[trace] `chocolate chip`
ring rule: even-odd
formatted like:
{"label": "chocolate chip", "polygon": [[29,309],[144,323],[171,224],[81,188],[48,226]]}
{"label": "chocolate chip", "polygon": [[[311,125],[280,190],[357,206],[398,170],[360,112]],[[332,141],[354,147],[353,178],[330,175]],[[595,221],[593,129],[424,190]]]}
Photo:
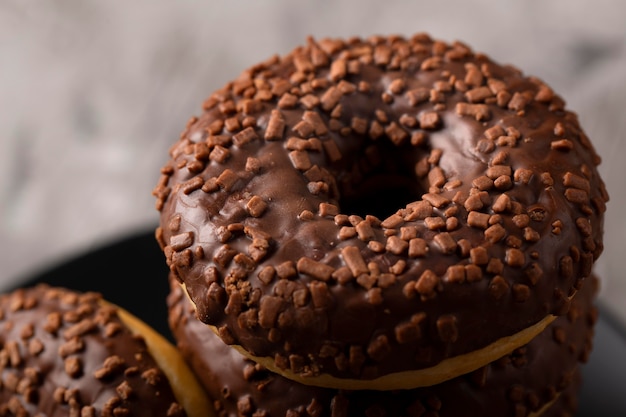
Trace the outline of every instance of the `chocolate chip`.
{"label": "chocolate chip", "polygon": [[406,97],[410,106],[414,107],[421,103],[428,101],[430,94],[429,89],[424,87],[420,87],[415,89],[410,90],[405,93],[405,97]]}
{"label": "chocolate chip", "polygon": [[465,83],[471,86],[480,86],[483,84],[484,80],[483,76],[479,68],[475,64],[471,63],[465,64],[466,74],[464,80]]}
{"label": "chocolate chip", "polygon": [[363,365],[367,359],[362,347],[356,345],[352,345],[349,349],[349,353],[348,358],[350,371],[354,374],[358,375]]}
{"label": "chocolate chip", "polygon": [[397,95],[398,94],[402,93],[406,86],[406,84],[404,80],[400,78],[398,78],[394,80],[389,84],[389,89],[392,93]]}
{"label": "chocolate chip", "polygon": [[485,230],[484,234],[486,239],[491,243],[495,243],[503,239],[506,234],[506,230],[500,225],[498,224],[494,224]]}
{"label": "chocolate chip", "polygon": [[[492,208],[494,212],[499,213],[505,212],[511,210],[512,206],[512,204],[511,200],[507,194],[501,194],[495,199],[497,200],[493,203]],[[492,216],[492,218],[493,218],[497,216]]]}
{"label": "chocolate chip", "polygon": [[32,323],[28,323],[22,327],[22,329],[20,332],[20,338],[24,340],[30,339],[30,338],[34,336],[34,324]]}
{"label": "chocolate chip", "polygon": [[574,174],[568,171],[563,177],[563,183],[566,187],[570,187],[575,188],[586,191],[586,192],[590,192],[590,184],[588,180],[580,176]]}
{"label": "chocolate chip", "polygon": [[445,254],[452,254],[456,250],[457,244],[454,238],[447,232],[443,232],[434,236],[433,240],[435,244],[439,247],[440,251]]}
{"label": "chocolate chip", "polygon": [[280,312],[284,306],[284,302],[282,298],[273,296],[266,295],[261,298],[260,302],[259,317],[259,325],[264,328],[268,329],[273,327]]}
{"label": "chocolate chip", "polygon": [[466,99],[471,103],[477,103],[482,102],[486,99],[493,96],[493,94],[490,88],[486,86],[480,86],[482,87],[477,87],[470,90],[465,93]]}
{"label": "chocolate chip", "polygon": [[517,92],[515,92],[510,100],[508,104],[508,108],[511,110],[519,111],[523,111],[527,105],[529,101],[524,94]]}
{"label": "chocolate chip", "polygon": [[410,239],[409,244],[408,253],[409,257],[414,258],[423,257],[427,255],[428,251],[428,244],[424,239],[420,238]]}
{"label": "chocolate chip", "polygon": [[470,283],[476,282],[482,280],[483,275],[481,267],[471,264],[469,265],[464,265],[464,266],[466,281]]}
{"label": "chocolate chip", "polygon": [[391,122],[388,126],[384,128],[384,131],[387,136],[394,144],[398,146],[402,144],[407,138],[408,140],[409,135],[400,125],[395,122]]}
{"label": "chocolate chip", "polygon": [[500,300],[504,296],[505,296],[509,289],[509,286],[502,276],[498,275],[491,280],[488,289],[489,295],[496,300]]}
{"label": "chocolate chip", "polygon": [[269,141],[274,140],[282,140],[285,126],[285,121],[283,116],[280,110],[274,108],[271,112],[266,131],[265,130],[264,139]]}
{"label": "chocolate chip", "polygon": [[559,262],[559,275],[564,278],[570,278],[572,277],[574,272],[573,261],[572,257],[566,255],[566,256],[561,257],[560,261]]}
{"label": "chocolate chip", "polygon": [[363,274],[359,275],[356,280],[358,284],[365,288],[369,290],[370,289],[377,283],[377,281],[376,277],[369,274]]}
{"label": "chocolate chip", "polygon": [[431,56],[433,57],[426,58],[422,63],[420,67],[421,70],[425,71],[429,71],[437,69],[441,66],[442,62],[442,60],[440,56]]}
{"label": "chocolate chip", "polygon": [[78,323],[70,327],[64,331],[63,335],[66,340],[69,340],[77,336],[82,336],[91,332],[95,331],[97,328],[96,324],[93,320],[89,318],[85,318]]}
{"label": "chocolate chip", "polygon": [[307,152],[303,151],[292,151],[289,153],[289,157],[292,163],[295,168],[301,171],[305,171],[311,168],[312,164],[310,160]]}
{"label": "chocolate chip", "polygon": [[580,217],[575,220],[576,225],[582,236],[587,237],[591,236],[592,232],[592,227],[590,222],[588,218]]}
{"label": "chocolate chip", "polygon": [[386,250],[396,255],[400,255],[406,251],[409,245],[407,242],[395,236],[390,236],[387,241]]}
{"label": "chocolate chip", "polygon": [[471,211],[468,213],[468,217],[467,221],[470,226],[483,229],[487,229],[489,225],[489,221],[490,215],[486,213],[482,213],[477,211]]}
{"label": "chocolate chip", "polygon": [[333,86],[326,90],[320,99],[323,110],[327,111],[331,111],[339,102],[343,94],[339,88]]}
{"label": "chocolate chip", "polygon": [[169,246],[175,251],[180,251],[189,247],[193,244],[194,236],[194,232],[187,232],[185,233],[179,234],[171,237],[170,239]]}
{"label": "chocolate chip", "polygon": [[328,281],[334,272],[334,268],[328,265],[318,262],[306,257],[303,257],[298,260],[297,264],[297,268],[298,272],[310,275],[319,280]]}
{"label": "chocolate chip", "polygon": [[587,192],[583,190],[573,188],[569,188],[565,190],[565,196],[567,200],[573,203],[580,204],[585,203],[589,201],[589,197]]}
{"label": "chocolate chip", "polygon": [[[148,384],[154,386],[155,386],[161,381],[162,377],[162,373],[156,368],[152,368],[145,371],[141,374],[141,378]],[[120,365],[115,365],[118,366]]]}
{"label": "chocolate chip", "polygon": [[80,337],[76,336],[70,339],[59,347],[58,353],[63,359],[70,355],[83,351],[85,347],[84,341]]}
{"label": "chocolate chip", "polygon": [[478,189],[482,191],[486,191],[491,189],[494,185],[494,182],[487,176],[476,177],[472,182],[472,185]]}
{"label": "chocolate chip", "polygon": [[383,220],[381,224],[381,227],[388,229],[392,229],[396,228],[402,224],[404,223],[404,219],[402,215],[396,213]]}
{"label": "chocolate chip", "polygon": [[474,212],[481,209],[483,207],[483,203],[481,198],[479,194],[475,194],[468,197],[463,204],[465,208],[468,212]]}
{"label": "chocolate chip", "polygon": [[458,330],[456,317],[453,315],[443,315],[438,318],[436,322],[437,329],[439,337],[444,343],[451,343],[455,342],[458,338]]}
{"label": "chocolate chip", "polygon": [[441,122],[441,118],[437,112],[424,112],[419,114],[418,118],[421,129],[431,130],[436,129],[440,126]]}
{"label": "chocolate chip", "polygon": [[506,250],[505,262],[510,266],[519,268],[523,266],[525,262],[525,255],[520,249],[511,248]]}
{"label": "chocolate chip", "polygon": [[432,205],[433,207],[440,208],[450,203],[451,202],[447,198],[440,194],[431,193],[427,193],[422,196],[422,199],[426,201]]}
{"label": "chocolate chip", "polygon": [[528,184],[534,173],[530,170],[522,168],[520,168],[514,171],[514,178],[515,182],[520,182],[524,184]]}
{"label": "chocolate chip", "polygon": [[376,361],[382,361],[385,357],[391,353],[392,349],[389,343],[388,339],[386,335],[379,335],[373,339],[368,346],[367,351],[369,357]]}
{"label": "chocolate chip", "polygon": [[474,117],[478,121],[483,121],[491,119],[491,112],[489,109],[489,107],[484,104],[470,104],[461,102],[456,104],[456,111],[458,115],[465,116],[470,116]]}
{"label": "chocolate chip", "polygon": [[444,174],[442,169],[438,167],[434,167],[429,171],[428,176],[430,186],[439,188],[443,186],[444,185],[446,181],[445,174]]}
{"label": "chocolate chip", "polygon": [[106,379],[121,373],[126,365],[125,361],[120,357],[116,355],[113,355],[106,358],[101,368],[93,372],[93,376],[97,379]]}
{"label": "chocolate chip", "polygon": [[38,338],[34,338],[29,341],[28,346],[28,351],[31,355],[36,356],[43,352],[44,350],[44,346],[43,342],[39,339]]}
{"label": "chocolate chip", "polygon": [[331,140],[326,140],[322,142],[323,147],[330,160],[330,161],[334,162],[339,161],[342,157],[342,155],[337,145],[334,140],[330,139]]}
{"label": "chocolate chip", "polygon": [[72,356],[73,357],[66,358],[64,362],[65,371],[69,376],[73,378],[79,378],[82,374],[82,362],[78,357]]}
{"label": "chocolate chip", "polygon": [[237,182],[239,178],[237,174],[229,169],[225,169],[217,178],[216,183],[222,188],[227,191],[231,191]]}
{"label": "chocolate chip", "polygon": [[[382,288],[370,288],[367,292],[365,297],[368,302],[373,305],[378,305],[382,304],[383,301]],[[386,274],[389,275],[394,276],[391,274]]]}
{"label": "chocolate chip", "polygon": [[408,214],[405,215],[404,220],[407,221],[422,220],[432,215],[433,211],[433,206],[427,201],[420,201],[407,205]]}
{"label": "chocolate chip", "polygon": [[477,246],[479,247],[472,248],[470,251],[470,259],[473,264],[480,265],[486,265],[489,261],[489,256],[487,250],[483,247],[481,246]]}
{"label": "chocolate chip", "polygon": [[261,197],[257,196],[253,196],[246,205],[246,208],[252,217],[260,217],[264,213],[267,208],[267,204]]}
{"label": "chocolate chip", "polygon": [[447,271],[443,278],[444,282],[457,283],[461,283],[465,281],[465,269],[463,265],[453,265],[448,267]]}
{"label": "chocolate chip", "polygon": [[439,279],[437,275],[433,271],[429,270],[425,270],[420,276],[415,284],[415,288],[418,293],[424,297],[430,298],[435,295],[435,291],[439,283]]}
{"label": "chocolate chip", "polygon": [[351,271],[353,276],[356,277],[361,274],[368,272],[368,269],[358,248],[354,246],[349,246],[342,249],[341,253],[345,263],[349,267]]}
{"label": "chocolate chip", "polygon": [[552,89],[544,84],[540,86],[535,96],[535,100],[536,100],[540,102],[550,102],[554,97],[554,93]]}
{"label": "chocolate chip", "polygon": [[342,59],[335,59],[331,64],[329,76],[332,81],[338,81],[346,76],[347,72],[347,64],[346,60]]}
{"label": "chocolate chip", "polygon": [[445,228],[446,224],[444,219],[440,217],[436,216],[431,216],[433,217],[428,217],[424,219],[424,223],[426,227],[430,230],[437,230]]}
{"label": "chocolate chip", "polygon": [[514,300],[517,302],[525,302],[530,296],[530,290],[528,286],[524,284],[513,284],[512,288],[513,296]]}
{"label": "chocolate chip", "polygon": [[258,139],[258,136],[255,131],[253,127],[248,127],[243,130],[237,134],[233,135],[233,142],[236,146],[241,147],[248,143]]}
{"label": "chocolate chip", "polygon": [[559,139],[561,140],[556,140],[551,142],[550,147],[551,145],[551,149],[562,151],[567,151],[571,150],[575,147],[574,146],[573,142],[568,139]]}
{"label": "chocolate chip", "polygon": [[531,285],[536,285],[540,279],[543,275],[543,272],[540,266],[536,262],[532,262],[524,271],[524,273],[526,277],[529,281]]}

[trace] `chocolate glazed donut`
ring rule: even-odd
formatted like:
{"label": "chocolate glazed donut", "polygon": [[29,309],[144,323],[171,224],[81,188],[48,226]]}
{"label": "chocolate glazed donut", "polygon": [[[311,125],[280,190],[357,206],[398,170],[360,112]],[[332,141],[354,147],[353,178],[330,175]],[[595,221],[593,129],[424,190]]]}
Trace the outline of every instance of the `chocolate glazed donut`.
{"label": "chocolate glazed donut", "polygon": [[98,293],[81,293],[41,284],[31,288],[22,288],[0,297],[0,416],[61,416],[103,417],[138,416],[197,417],[214,415],[204,392],[176,349],[130,313],[104,301]]}
{"label": "chocolate glazed donut", "polygon": [[276,372],[308,384],[349,389],[394,389],[431,385],[478,368],[528,342],[556,317],[567,312],[571,300],[602,250],[603,215],[608,195],[596,168],[600,160],[574,114],[564,108],[564,101],[539,79],[525,76],[517,68],[501,65],[461,43],[449,44],[418,34],[409,39],[397,36],[315,41],[250,68],[204,101],[202,115],[192,118],[171,151],[155,191],[161,223],[155,234],[177,279],[184,284],[201,318],[227,343]]}
{"label": "chocolate glazed donut", "polygon": [[593,329],[597,316],[597,310],[593,305],[598,283],[597,278],[591,276],[572,300],[572,305],[567,315],[559,317],[528,344],[469,374],[460,376],[435,386],[393,391],[357,391],[330,389],[304,385],[268,371],[222,342],[210,329],[195,317],[195,311],[179,284],[171,280],[171,291],[168,297],[169,323],[179,348],[213,400],[219,417],[257,414],[269,417],[304,416],[324,417],[357,416],[389,416],[488,417],[552,415],[543,413],[567,399],[566,393],[576,399],[579,385],[579,364],[587,361],[592,347]]}

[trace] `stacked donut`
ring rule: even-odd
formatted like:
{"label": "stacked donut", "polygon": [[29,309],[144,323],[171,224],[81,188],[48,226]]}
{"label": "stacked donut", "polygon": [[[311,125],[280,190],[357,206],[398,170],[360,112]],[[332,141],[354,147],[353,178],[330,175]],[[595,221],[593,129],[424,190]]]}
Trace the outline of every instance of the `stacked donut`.
{"label": "stacked donut", "polygon": [[129,416],[206,417],[214,414],[204,391],[185,363],[178,350],[142,321],[125,310],[106,301],[97,293],[82,293],[67,289],[40,284],[33,287],[19,289],[0,296],[0,415],[22,417],[35,416],[118,417]]}
{"label": "stacked donut", "polygon": [[172,290],[168,298],[170,313],[170,324],[180,349],[212,399],[218,416],[445,416],[568,416],[577,409],[576,396],[580,381],[579,363],[586,362],[591,348],[593,329],[597,314],[592,302],[597,282],[595,278],[587,284],[573,302],[568,314],[559,318],[529,343],[477,370],[430,387],[388,391],[356,390],[324,388],[298,383],[270,371],[223,343],[216,334],[196,317],[194,306],[184,294],[182,287],[172,279]]}
{"label": "stacked donut", "polygon": [[408,39],[400,36],[315,40],[250,68],[204,101],[202,115],[191,118],[171,152],[154,193],[162,219],[156,234],[171,271],[170,324],[180,346],[223,415],[282,416],[365,416],[549,415],[550,406],[575,396],[578,362],[588,358],[594,317],[592,266],[602,251],[603,217],[608,196],[596,167],[601,161],[573,113],[565,109],[564,101],[545,83],[508,65],[502,65],[458,42],[450,44],[419,34]]}

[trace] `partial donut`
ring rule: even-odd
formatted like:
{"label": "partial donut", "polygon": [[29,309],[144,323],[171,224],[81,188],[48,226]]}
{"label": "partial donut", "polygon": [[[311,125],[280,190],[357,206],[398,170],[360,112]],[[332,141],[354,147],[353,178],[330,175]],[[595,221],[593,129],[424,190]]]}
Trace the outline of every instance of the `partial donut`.
{"label": "partial donut", "polygon": [[97,293],[79,293],[42,284],[31,288],[20,289],[0,297],[0,416],[108,416],[112,417],[131,416],[206,417],[214,414],[203,390],[176,349],[147,325],[126,311],[105,302]]}
{"label": "partial donut", "polygon": [[273,371],[306,384],[348,389],[397,389],[431,385],[474,370],[523,345],[569,308],[571,297],[590,274],[594,262],[602,251],[603,214],[608,195],[596,168],[601,161],[573,112],[567,111],[563,101],[547,84],[508,65],[499,64],[459,42],[448,44],[419,34],[408,39],[398,36],[310,41],[288,54],[251,67],[203,102],[203,114],[192,118],[171,150],[155,192],[161,222],[155,234],[177,279],[183,282],[201,318],[226,342]]}
{"label": "partial donut", "polygon": [[[213,400],[219,417],[257,414],[269,417],[308,416],[320,417],[325,416],[445,416],[538,416],[560,401],[561,392],[570,391],[569,386],[578,386],[576,382],[579,365],[587,361],[592,346],[593,328],[598,313],[593,304],[597,281],[587,282],[574,299],[568,314],[557,319],[528,344],[478,370],[431,387],[392,391],[357,391],[330,389],[304,385],[272,373],[225,344],[203,323],[196,318],[193,306],[178,283],[171,277],[171,291],[168,297],[169,323],[179,348]],[[577,397],[575,390],[571,395]]]}

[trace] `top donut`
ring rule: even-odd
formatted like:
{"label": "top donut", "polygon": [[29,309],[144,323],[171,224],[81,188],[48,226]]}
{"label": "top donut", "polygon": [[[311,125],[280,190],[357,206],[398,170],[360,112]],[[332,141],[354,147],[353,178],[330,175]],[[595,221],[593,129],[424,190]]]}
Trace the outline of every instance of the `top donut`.
{"label": "top donut", "polygon": [[309,39],[306,45],[252,67],[204,101],[202,114],[191,118],[171,152],[154,193],[162,219],[156,235],[169,265],[196,306],[199,318],[213,328],[225,341],[271,369],[308,384],[344,388],[394,389],[430,385],[477,368],[529,341],[555,317],[566,313],[571,299],[602,251],[603,214],[608,196],[596,167],[601,161],[573,113],[565,109],[564,101],[545,83],[509,65],[502,65],[458,42],[449,44],[421,34],[408,38],[397,36],[346,39]]}

